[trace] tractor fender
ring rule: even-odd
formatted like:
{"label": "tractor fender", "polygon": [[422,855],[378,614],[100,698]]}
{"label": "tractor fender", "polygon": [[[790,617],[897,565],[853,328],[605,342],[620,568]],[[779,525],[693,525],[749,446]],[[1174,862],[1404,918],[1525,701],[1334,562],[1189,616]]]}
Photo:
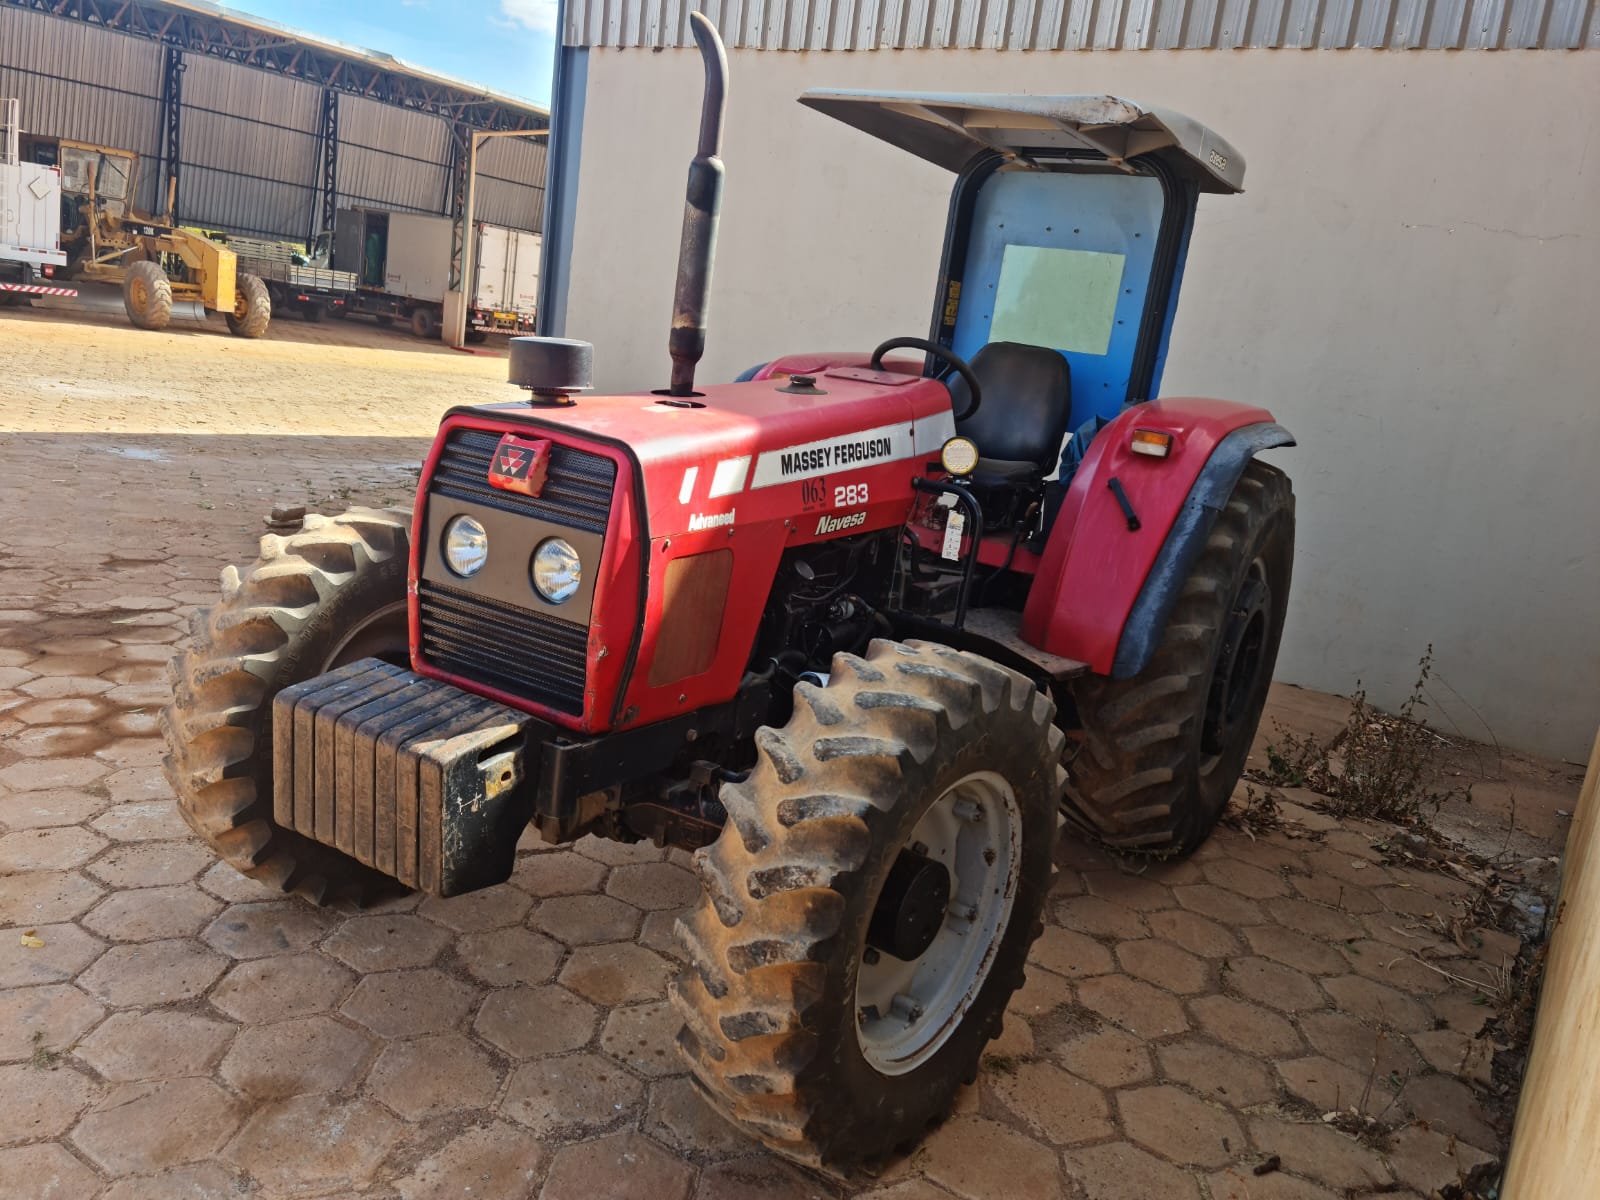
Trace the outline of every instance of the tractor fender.
{"label": "tractor fender", "polygon": [[[1159,641],[1177,595],[1248,461],[1262,449],[1295,444],[1292,436],[1263,408],[1212,399],[1177,399],[1142,403],[1123,412],[1094,438],[1074,478],[1052,528],[1024,610],[1021,632],[1025,641],[1051,653],[1088,664],[1095,673],[1124,680],[1142,672]],[[1138,454],[1131,449],[1135,429],[1170,433],[1173,446],[1165,459]]]}

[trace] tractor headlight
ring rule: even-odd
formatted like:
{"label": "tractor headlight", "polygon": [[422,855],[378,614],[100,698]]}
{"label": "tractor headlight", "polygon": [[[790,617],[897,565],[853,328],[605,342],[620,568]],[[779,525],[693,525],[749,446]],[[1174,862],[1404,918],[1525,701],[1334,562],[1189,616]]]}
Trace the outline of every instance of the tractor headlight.
{"label": "tractor headlight", "polygon": [[941,465],[950,475],[965,476],[975,470],[979,459],[978,449],[974,442],[967,438],[958,436],[946,440],[941,449]]}
{"label": "tractor headlight", "polygon": [[469,516],[457,516],[446,525],[443,541],[443,553],[445,561],[450,570],[460,577],[467,578],[477,573],[487,561],[488,546],[486,530],[478,521]]}
{"label": "tractor headlight", "polygon": [[560,537],[552,537],[541,542],[534,553],[531,570],[533,584],[540,595],[550,603],[559,604],[569,600],[579,589],[582,582],[582,564],[577,552],[570,543]]}

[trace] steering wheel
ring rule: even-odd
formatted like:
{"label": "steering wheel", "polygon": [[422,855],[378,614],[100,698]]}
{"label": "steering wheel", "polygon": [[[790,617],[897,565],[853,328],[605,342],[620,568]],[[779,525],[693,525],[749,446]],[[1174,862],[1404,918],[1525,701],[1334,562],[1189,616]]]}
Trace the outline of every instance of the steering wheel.
{"label": "steering wheel", "polygon": [[875,370],[882,370],[882,360],[885,354],[892,350],[905,348],[922,350],[926,354],[944,360],[969,385],[970,403],[965,411],[955,416],[956,421],[965,421],[977,412],[981,403],[980,384],[969,363],[946,347],[925,339],[907,336],[892,338],[882,343],[874,350],[870,360],[870,367]]}

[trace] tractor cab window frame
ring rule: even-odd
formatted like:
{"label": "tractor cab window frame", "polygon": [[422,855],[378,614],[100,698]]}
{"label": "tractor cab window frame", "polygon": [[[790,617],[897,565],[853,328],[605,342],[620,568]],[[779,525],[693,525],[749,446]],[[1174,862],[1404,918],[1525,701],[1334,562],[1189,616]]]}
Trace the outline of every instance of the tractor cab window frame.
{"label": "tractor cab window frame", "polygon": [[[1161,193],[1161,209],[1124,394],[1106,398],[1111,409],[1151,399],[1157,392],[1181,276],[1181,267],[1199,192],[1192,183],[1182,180],[1160,159],[1148,156],[1116,166],[1099,154],[1040,151],[1016,156],[995,152],[976,159],[958,176],[952,191],[929,339],[954,349],[962,308],[963,288],[968,279],[979,200],[984,187],[1002,170],[1020,163],[1020,169],[1077,176],[1150,177],[1158,182]],[[1073,214],[1070,210],[1061,212],[1062,221],[1071,221]],[[930,360],[928,371],[937,372],[937,365]]]}

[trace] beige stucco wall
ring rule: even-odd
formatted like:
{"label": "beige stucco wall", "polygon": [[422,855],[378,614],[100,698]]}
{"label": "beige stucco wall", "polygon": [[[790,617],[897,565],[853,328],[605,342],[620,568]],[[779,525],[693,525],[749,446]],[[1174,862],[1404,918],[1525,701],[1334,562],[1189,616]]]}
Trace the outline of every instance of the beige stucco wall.
{"label": "beige stucco wall", "polygon": [[[1269,405],[1302,443],[1272,456],[1293,473],[1300,504],[1295,593],[1278,678],[1348,692],[1359,677],[1381,703],[1402,697],[1426,644],[1436,647],[1435,720],[1532,751],[1581,759],[1600,720],[1600,78],[1594,53],[1199,51],[1075,53],[888,51],[850,54],[733,52],[724,215],[703,379],[717,380],[788,350],[863,347],[896,333],[926,333],[950,177],[793,103],[807,86],[1112,93],[1189,112],[1229,137],[1249,161],[1245,196],[1203,198],[1162,393],[1224,396]],[[595,342],[597,383],[606,389],[661,386],[686,163],[692,152],[700,76],[693,52],[591,51],[567,334]]]}

